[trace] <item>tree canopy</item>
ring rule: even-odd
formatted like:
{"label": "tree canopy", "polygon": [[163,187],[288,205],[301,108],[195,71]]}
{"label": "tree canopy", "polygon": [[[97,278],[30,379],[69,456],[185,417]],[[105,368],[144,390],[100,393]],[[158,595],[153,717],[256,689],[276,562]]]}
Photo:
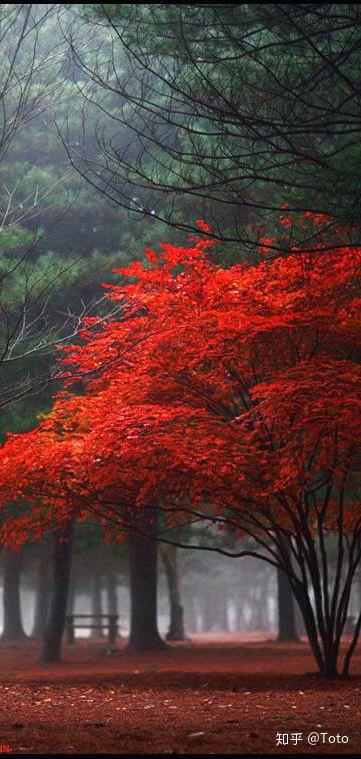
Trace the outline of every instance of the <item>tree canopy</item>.
{"label": "tree canopy", "polygon": [[[188,246],[161,245],[159,254],[149,248],[146,263],[136,262],[117,271],[126,281],[107,286],[108,298],[120,307],[119,315],[102,323],[86,318],[81,334],[81,344],[67,347],[63,374],[70,388],[60,393],[50,414],[30,434],[11,436],[1,451],[0,474],[3,500],[26,498],[24,514],[6,523],[2,538],[19,540],[70,519],[99,519],[110,540],[134,530],[147,535],[156,512],[162,515],[163,540],[178,544],[177,538],[167,536],[167,529],[195,522],[250,537],[254,543],[234,555],[255,555],[286,571],[302,611],[320,669],[335,667],[352,581],[361,558],[361,520],[359,490],[360,363],[358,355],[360,250],[347,245],[347,230],[340,230],[338,239],[330,238],[327,217],[305,215],[296,222],[303,236],[306,227],[320,226],[320,254],[306,253],[294,245],[288,256],[225,268],[212,261],[213,241],[202,237],[191,240]],[[335,577],[329,590],[328,538],[334,534],[338,545]],[[281,218],[285,236],[298,233],[286,211]],[[81,380],[83,392],[72,392],[70,387]],[[314,612],[309,596],[311,586],[317,600]],[[201,220],[197,224],[207,233],[208,225]]]}

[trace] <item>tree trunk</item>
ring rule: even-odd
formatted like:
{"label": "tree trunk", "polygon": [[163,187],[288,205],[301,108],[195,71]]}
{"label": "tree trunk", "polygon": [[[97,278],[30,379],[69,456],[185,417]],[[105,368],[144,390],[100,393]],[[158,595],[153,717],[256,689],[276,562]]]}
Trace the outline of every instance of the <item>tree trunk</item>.
{"label": "tree trunk", "polygon": [[117,614],[118,612],[117,594],[116,583],[116,579],[114,571],[111,569],[106,572],[106,584],[107,598],[108,614]]}
{"label": "tree trunk", "polygon": [[161,552],[166,575],[169,595],[170,613],[170,624],[166,639],[172,641],[180,641],[185,640],[185,635],[183,617],[183,609],[180,598],[179,579],[177,556],[177,550],[175,546],[167,546],[162,548]]}
{"label": "tree trunk", "polygon": [[26,637],[22,624],[21,616],[20,595],[21,557],[21,550],[12,550],[4,547],[3,552],[3,595],[4,617],[4,627],[2,635],[2,640],[7,641],[20,641],[25,639]]}
{"label": "tree trunk", "polygon": [[131,601],[131,626],[128,650],[135,651],[160,650],[166,645],[159,635],[157,624],[157,543],[151,539],[132,535],[128,538],[129,550],[130,589]]}
{"label": "tree trunk", "polygon": [[32,633],[32,637],[37,638],[41,637],[44,632],[48,610],[50,591],[50,580],[48,568],[49,566],[49,561],[48,552],[46,546],[39,545],[39,552],[37,570],[37,579],[35,605],[34,621]]}
{"label": "tree trunk", "polygon": [[61,657],[61,642],[65,626],[65,622],[69,587],[72,548],[73,526],[71,522],[67,527],[56,532],[54,536],[53,569],[52,585],[47,620],[44,632],[42,649],[40,657],[40,661],[45,662],[59,662]]}
{"label": "tree trunk", "polygon": [[67,614],[72,616],[75,612],[76,600],[76,578],[71,571],[71,576],[69,582],[68,596],[67,603]]}
{"label": "tree trunk", "polygon": [[[95,616],[91,621],[92,624],[97,625],[101,625],[101,620],[96,618],[98,615],[102,614],[101,582],[101,575],[96,567],[92,579],[92,583],[91,598],[92,606],[91,613]],[[93,639],[99,639],[103,637],[103,629],[101,626],[91,629],[90,637]]]}
{"label": "tree trunk", "polygon": [[277,641],[282,642],[290,642],[299,640],[296,627],[295,609],[293,595],[289,580],[285,572],[278,568],[277,571],[278,595],[278,623],[279,625]]}

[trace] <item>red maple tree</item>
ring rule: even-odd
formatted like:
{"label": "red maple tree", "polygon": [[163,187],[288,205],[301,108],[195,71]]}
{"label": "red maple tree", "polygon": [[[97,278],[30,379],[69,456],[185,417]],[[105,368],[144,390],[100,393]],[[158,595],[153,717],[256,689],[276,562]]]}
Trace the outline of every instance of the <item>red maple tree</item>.
{"label": "red maple tree", "polygon": [[[146,264],[138,262],[118,271],[124,281],[107,287],[108,296],[121,307],[121,316],[100,325],[89,319],[84,325],[81,344],[67,349],[64,375],[69,387],[57,397],[52,412],[31,434],[10,436],[0,452],[0,478],[3,501],[24,498],[24,513],[4,525],[3,540],[15,542],[71,519],[97,518],[112,538],[129,529],[155,534],[144,514],[162,515],[162,539],[177,544],[174,528],[193,522],[217,527],[248,538],[247,547],[232,555],[254,555],[285,571],[301,611],[318,666],[323,676],[334,676],[339,670],[340,643],[347,617],[353,580],[361,559],[360,465],[361,373],[359,354],[361,250],[347,244],[346,232],[327,246],[327,218],[307,215],[295,223],[284,214],[280,222],[290,242],[288,256],[264,260],[262,239],[259,262],[225,268],[213,262],[210,240],[193,240],[189,248],[162,244],[160,255],[148,249]],[[343,660],[342,672],[347,675],[361,627],[361,614]],[[297,225],[304,231],[309,225],[310,249],[297,249]],[[83,394],[71,392],[74,376],[84,382]]]}

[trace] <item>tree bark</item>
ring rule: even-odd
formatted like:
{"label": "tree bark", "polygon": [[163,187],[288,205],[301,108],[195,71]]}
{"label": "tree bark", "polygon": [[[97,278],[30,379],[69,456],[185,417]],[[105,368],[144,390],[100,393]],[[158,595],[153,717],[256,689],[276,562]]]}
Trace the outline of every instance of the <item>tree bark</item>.
{"label": "tree bark", "polygon": [[21,549],[15,551],[4,547],[3,552],[3,595],[4,617],[4,627],[2,635],[2,640],[7,641],[18,641],[25,640],[26,636],[22,625],[20,599],[21,554]]}
{"label": "tree bark", "polygon": [[131,626],[128,650],[134,651],[162,650],[166,645],[159,635],[157,624],[157,543],[151,539],[132,535],[128,538],[129,552],[130,585],[131,603]]}
{"label": "tree bark", "polygon": [[180,641],[185,640],[185,636],[183,615],[183,608],[180,597],[179,578],[177,555],[177,550],[175,546],[167,546],[162,548],[161,553],[166,575],[168,588],[170,609],[170,625],[165,639],[172,641]]}
{"label": "tree bark", "polygon": [[48,568],[49,566],[49,560],[47,548],[43,545],[39,545],[38,549],[39,551],[37,570],[37,579],[35,603],[34,624],[33,623],[32,637],[37,638],[41,637],[44,632],[49,604],[50,588],[50,580]]}
{"label": "tree bark", "polygon": [[277,641],[282,642],[294,642],[299,640],[297,633],[295,611],[293,595],[289,580],[285,572],[278,568],[277,571],[278,597],[278,634]]}
{"label": "tree bark", "polygon": [[61,657],[61,643],[65,625],[69,585],[71,562],[73,530],[73,523],[71,523],[63,529],[56,532],[54,536],[53,569],[52,585],[47,620],[44,632],[42,649],[40,657],[40,661],[45,662],[59,662]]}

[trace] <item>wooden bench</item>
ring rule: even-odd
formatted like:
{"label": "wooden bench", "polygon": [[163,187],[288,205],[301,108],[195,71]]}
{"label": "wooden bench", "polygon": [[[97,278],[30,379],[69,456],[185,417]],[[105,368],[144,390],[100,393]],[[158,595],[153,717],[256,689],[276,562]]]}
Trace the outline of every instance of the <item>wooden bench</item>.
{"label": "wooden bench", "polygon": [[[108,626],[108,643],[109,647],[114,646],[116,642],[118,634],[118,614],[74,614],[66,616],[66,642],[71,645],[75,643],[75,629],[103,629],[104,626]],[[83,624],[74,622],[74,620],[79,618],[80,620],[91,619],[99,620],[100,621],[94,624],[87,623]]]}

